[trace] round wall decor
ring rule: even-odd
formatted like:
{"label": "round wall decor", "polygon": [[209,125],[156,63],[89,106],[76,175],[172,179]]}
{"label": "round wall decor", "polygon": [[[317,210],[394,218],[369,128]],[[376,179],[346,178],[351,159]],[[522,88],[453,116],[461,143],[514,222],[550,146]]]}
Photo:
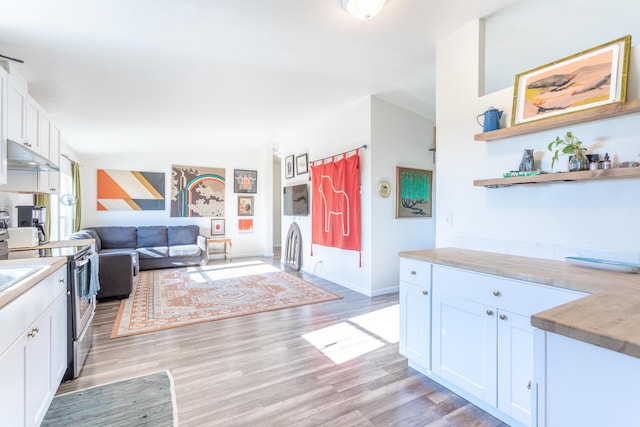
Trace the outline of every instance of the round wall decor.
{"label": "round wall decor", "polygon": [[386,198],[390,195],[391,191],[391,185],[389,181],[385,179],[383,179],[379,181],[377,188],[378,193],[381,197]]}

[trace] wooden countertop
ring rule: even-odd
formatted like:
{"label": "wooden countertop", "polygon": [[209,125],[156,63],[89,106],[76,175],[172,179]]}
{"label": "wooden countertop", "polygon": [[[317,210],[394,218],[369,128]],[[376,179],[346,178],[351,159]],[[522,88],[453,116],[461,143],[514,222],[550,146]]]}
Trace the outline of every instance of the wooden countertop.
{"label": "wooden countertop", "polygon": [[76,240],[66,240],[52,241],[33,247],[21,247],[11,248],[11,251],[21,251],[34,250],[56,248],[64,247],[81,246],[91,245],[95,244],[95,239],[78,239]]}
{"label": "wooden countertop", "polygon": [[575,266],[563,261],[550,260],[455,248],[440,248],[436,249],[399,252],[399,256],[407,258],[520,280],[586,292],[592,295],[533,315],[531,322],[533,326],[552,332],[635,357],[640,357],[640,274],[632,274],[609,272]]}

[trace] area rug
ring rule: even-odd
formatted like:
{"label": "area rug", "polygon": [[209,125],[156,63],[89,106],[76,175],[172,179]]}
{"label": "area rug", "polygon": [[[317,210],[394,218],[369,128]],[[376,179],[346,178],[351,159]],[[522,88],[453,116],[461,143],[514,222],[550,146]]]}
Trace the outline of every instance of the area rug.
{"label": "area rug", "polygon": [[340,297],[293,275],[261,262],[249,262],[199,267],[187,267],[146,271],[141,272],[131,296],[122,302],[110,338],[127,336],[211,321],[339,299]]}
{"label": "area rug", "polygon": [[151,374],[59,395],[54,398],[43,420],[42,426],[72,426],[76,427],[85,426],[155,426],[170,427],[177,426],[177,410],[172,377],[168,371],[162,371]]}

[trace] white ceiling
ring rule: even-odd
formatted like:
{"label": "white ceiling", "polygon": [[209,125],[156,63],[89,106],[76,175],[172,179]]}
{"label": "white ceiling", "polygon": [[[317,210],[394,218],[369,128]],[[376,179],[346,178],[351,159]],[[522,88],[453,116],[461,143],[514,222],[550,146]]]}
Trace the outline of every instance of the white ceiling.
{"label": "white ceiling", "polygon": [[521,0],[390,0],[379,15],[368,21],[358,21],[346,13],[337,0],[0,0],[0,54],[21,58],[26,63],[17,67],[30,82],[29,90],[63,131],[65,141],[79,153],[91,153],[183,149],[217,150],[273,144],[277,147],[277,140],[365,96],[376,95],[429,118],[435,118],[435,40],[478,17],[486,17],[498,9]]}

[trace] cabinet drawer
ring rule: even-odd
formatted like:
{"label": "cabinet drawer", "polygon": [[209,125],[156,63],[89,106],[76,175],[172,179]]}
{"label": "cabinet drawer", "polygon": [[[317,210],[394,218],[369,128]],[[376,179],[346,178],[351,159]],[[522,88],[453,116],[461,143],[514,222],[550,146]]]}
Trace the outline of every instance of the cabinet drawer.
{"label": "cabinet drawer", "polygon": [[430,286],[431,280],[431,264],[427,262],[404,258],[400,258],[400,281],[406,282],[418,285]]}
{"label": "cabinet drawer", "polygon": [[529,316],[533,314],[580,298],[587,295],[585,293],[544,285],[505,278],[450,267],[434,266],[433,270],[434,292],[443,292],[490,306]]}

